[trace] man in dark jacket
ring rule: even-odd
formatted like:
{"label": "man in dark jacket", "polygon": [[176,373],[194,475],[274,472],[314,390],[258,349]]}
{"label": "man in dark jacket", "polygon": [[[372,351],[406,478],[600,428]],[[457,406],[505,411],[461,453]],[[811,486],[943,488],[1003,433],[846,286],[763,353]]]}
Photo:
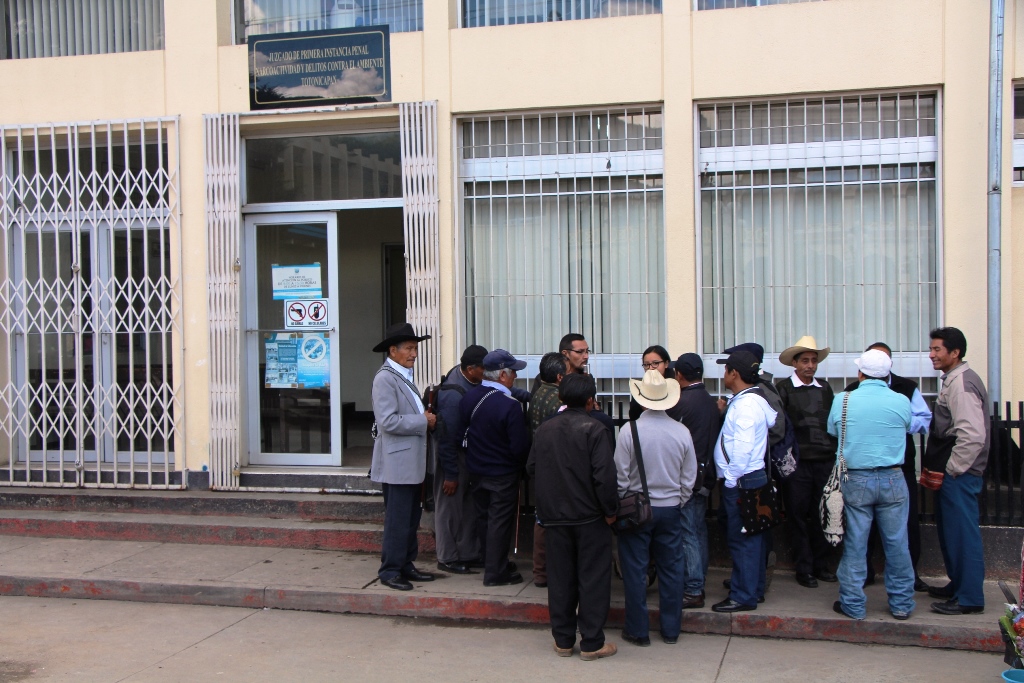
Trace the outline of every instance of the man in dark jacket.
{"label": "man in dark jacket", "polygon": [[679,401],[669,414],[677,418],[690,432],[697,460],[698,472],[693,494],[682,507],[683,531],[684,582],[683,609],[704,607],[705,595],[704,586],[709,560],[706,519],[708,497],[716,484],[716,471],[714,463],[715,443],[721,429],[721,415],[715,399],[708,392],[703,382],[704,365],[701,357],[694,353],[680,355],[674,365],[675,377],[681,388]]}
{"label": "man in dark jacket", "polygon": [[466,466],[470,476],[470,485],[478,517],[477,530],[484,561],[484,586],[495,586],[521,583],[523,578],[507,558],[516,518],[520,476],[530,447],[530,435],[528,423],[520,402],[513,397],[510,390],[519,370],[527,365],[501,348],[487,354],[483,360],[484,372],[481,384],[467,392],[460,402],[460,413],[467,430]]}
{"label": "man in dark jacket", "polygon": [[581,637],[581,658],[588,660],[615,655],[616,645],[606,642],[603,629],[610,606],[612,536],[609,527],[617,511],[618,499],[612,440],[603,426],[586,413],[593,408],[597,383],[588,375],[572,374],[562,379],[559,395],[568,408],[538,427],[526,471],[537,479],[537,513],[546,530],[549,610],[556,654],[567,657],[572,655],[578,626]]}
{"label": "man in dark jacket", "polygon": [[819,348],[813,337],[806,336],[780,354],[779,363],[794,367],[793,374],[775,382],[788,419],[792,421],[799,449],[800,460],[795,472],[785,480],[783,488],[795,557],[796,581],[807,588],[817,587],[818,581],[837,582],[837,577],[829,568],[834,551],[826,540],[820,523],[819,503],[836,459],[838,441],[827,431],[827,422],[835,394],[827,381],[818,381],[815,376],[818,365],[829,353],[829,347]]}
{"label": "man in dark jacket", "polygon": [[462,443],[465,431],[459,407],[461,400],[466,393],[480,384],[483,378],[483,361],[488,349],[478,345],[470,345],[462,354],[459,365],[450,370],[438,391],[437,400],[438,426],[434,433],[436,460],[434,483],[435,513],[434,517],[437,566],[440,570],[456,574],[473,574],[468,565],[480,562],[480,550],[476,532],[476,515],[469,488],[469,476],[465,463],[466,455]]}

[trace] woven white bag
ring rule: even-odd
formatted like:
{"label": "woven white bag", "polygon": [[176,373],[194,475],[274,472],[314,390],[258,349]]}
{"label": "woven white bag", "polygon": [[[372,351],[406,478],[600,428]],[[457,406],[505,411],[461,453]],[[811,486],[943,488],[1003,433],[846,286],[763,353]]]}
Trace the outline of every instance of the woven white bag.
{"label": "woven white bag", "polygon": [[822,497],[819,503],[819,512],[821,524],[825,538],[833,547],[842,542],[845,530],[844,523],[844,501],[841,488],[843,482],[848,478],[846,463],[843,453],[844,449],[847,418],[847,407],[850,393],[846,392],[844,396],[842,410],[840,443],[838,457],[830,476],[824,487]]}

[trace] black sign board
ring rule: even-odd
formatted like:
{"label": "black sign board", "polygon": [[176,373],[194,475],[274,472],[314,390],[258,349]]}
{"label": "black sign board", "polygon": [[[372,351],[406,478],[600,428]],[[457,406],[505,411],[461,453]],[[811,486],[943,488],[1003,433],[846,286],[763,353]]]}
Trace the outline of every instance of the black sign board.
{"label": "black sign board", "polygon": [[252,110],[317,106],[391,100],[389,27],[384,25],[341,29],[252,36],[248,37],[250,81],[250,105]]}

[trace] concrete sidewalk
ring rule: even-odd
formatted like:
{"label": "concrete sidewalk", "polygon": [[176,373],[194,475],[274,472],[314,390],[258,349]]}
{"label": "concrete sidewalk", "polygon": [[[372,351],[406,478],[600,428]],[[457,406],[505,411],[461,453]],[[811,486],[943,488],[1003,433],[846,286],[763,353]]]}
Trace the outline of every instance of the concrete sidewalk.
{"label": "concrete sidewalk", "polygon": [[[0,536],[0,595],[78,598],[265,608],[534,624],[547,624],[546,590],[527,582],[514,586],[484,588],[481,574],[466,576],[441,575],[435,582],[416,584],[415,590],[401,593],[379,585],[376,578],[378,556],[351,552],[258,547]],[[1003,649],[996,621],[1003,611],[1003,599],[995,582],[986,585],[986,613],[949,618],[929,612],[930,597],[917,593],[918,606],[910,621],[898,622],[888,614],[883,586],[868,587],[868,618],[859,622],[834,614],[831,606],[838,596],[837,584],[822,584],[817,590],[800,587],[789,572],[776,572],[766,600],[757,611],[726,615],[711,612],[710,605],[726,596],[721,583],[726,571],[712,569],[708,579],[708,608],[684,611],[684,632],[930,647],[997,652]],[[614,580],[610,628],[620,627],[623,621],[622,582]],[[434,557],[422,555],[418,567],[434,572]],[[528,562],[516,559],[525,578],[530,576]],[[656,624],[656,594],[649,596]]]}

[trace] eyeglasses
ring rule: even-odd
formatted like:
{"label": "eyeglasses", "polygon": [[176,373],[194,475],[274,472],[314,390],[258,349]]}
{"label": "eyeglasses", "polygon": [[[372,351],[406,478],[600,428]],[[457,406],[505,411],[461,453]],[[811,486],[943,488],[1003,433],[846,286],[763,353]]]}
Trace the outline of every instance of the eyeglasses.
{"label": "eyeglasses", "polygon": [[582,349],[567,349],[570,351],[577,354],[584,355],[588,355],[592,352],[589,348],[586,348]]}
{"label": "eyeglasses", "polygon": [[667,364],[668,361],[662,360],[647,362],[642,363],[642,367],[644,370],[655,369],[664,364]]}

